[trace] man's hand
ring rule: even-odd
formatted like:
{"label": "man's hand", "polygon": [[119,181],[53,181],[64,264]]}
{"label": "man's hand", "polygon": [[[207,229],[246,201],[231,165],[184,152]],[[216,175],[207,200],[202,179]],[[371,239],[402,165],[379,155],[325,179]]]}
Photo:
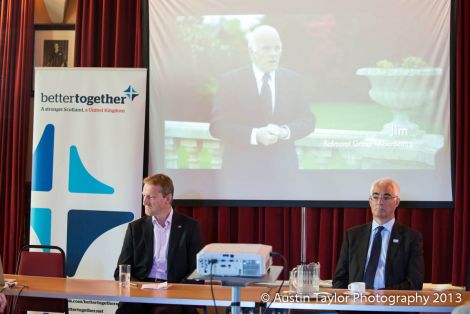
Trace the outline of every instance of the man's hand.
{"label": "man's hand", "polygon": [[267,127],[270,130],[271,134],[276,134],[278,137],[278,139],[285,140],[289,139],[290,135],[290,131],[288,127],[286,126],[280,126],[273,124],[268,124]]}
{"label": "man's hand", "polygon": [[271,128],[267,126],[259,128],[256,131],[256,139],[257,143],[267,146],[274,144],[278,141],[278,133],[276,133],[276,131]]}

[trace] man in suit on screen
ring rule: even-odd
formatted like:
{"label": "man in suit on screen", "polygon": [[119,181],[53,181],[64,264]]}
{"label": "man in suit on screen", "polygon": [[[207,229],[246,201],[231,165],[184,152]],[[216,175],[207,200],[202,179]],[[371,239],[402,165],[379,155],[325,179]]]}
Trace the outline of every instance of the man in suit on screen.
{"label": "man in suit on screen", "polygon": [[299,169],[294,142],[313,132],[315,123],[314,116],[310,109],[304,89],[304,82],[298,74],[290,70],[278,67],[282,51],[282,45],[278,31],[270,26],[262,25],[257,27],[247,35],[249,53],[252,64],[248,66],[228,72],[221,79],[217,93],[214,99],[210,129],[211,135],[222,140],[223,147],[223,160],[222,169],[227,170],[232,170],[233,175],[250,174],[266,174],[272,177],[277,172],[287,173]]}
{"label": "man in suit on screen", "polygon": [[[128,225],[121,253],[117,264],[131,264],[131,280],[137,281],[181,283],[185,282],[187,277],[196,269],[196,255],[203,247],[202,235],[199,223],[195,220],[173,210],[172,203],[174,192],[173,182],[169,177],[163,174],[157,174],[144,179],[142,193],[146,216],[132,222]],[[120,303],[116,313],[183,313],[192,312],[192,308],[184,308],[180,306],[128,303]],[[117,267],[114,275],[117,281],[120,272]]]}
{"label": "man in suit on screen", "polygon": [[333,288],[347,288],[350,282],[365,282],[368,289],[415,290],[422,290],[424,275],[424,263],[422,238],[421,234],[395,221],[395,212],[400,202],[400,187],[393,179],[383,178],[373,182],[370,192],[369,201],[373,218],[371,223],[354,227],[346,231],[343,242],[333,282]]}

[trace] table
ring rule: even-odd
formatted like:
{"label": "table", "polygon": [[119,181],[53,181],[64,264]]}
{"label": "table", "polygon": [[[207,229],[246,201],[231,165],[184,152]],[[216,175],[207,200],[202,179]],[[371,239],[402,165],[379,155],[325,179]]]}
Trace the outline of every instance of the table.
{"label": "table", "polygon": [[[18,282],[16,287],[3,291],[8,295],[17,295],[20,291],[22,287],[26,287],[21,291],[21,296],[52,298],[61,298],[108,301],[171,304],[213,306],[214,304],[212,298],[210,285],[177,284],[168,284],[168,290],[145,290],[140,288],[142,283],[138,283],[139,287],[132,286],[128,288],[120,288],[118,282],[113,280],[95,280],[68,278],[59,278],[32,276],[15,275],[5,275],[9,279],[14,279]],[[250,287],[243,290],[240,295],[242,307],[255,307],[255,298],[268,289],[265,287]],[[230,306],[231,302],[231,287],[213,286],[214,293],[216,300],[216,306]]]}
{"label": "table", "polygon": [[[323,299],[317,299],[285,294],[276,294],[278,287],[249,286],[240,289],[241,307],[252,308],[258,306],[269,299],[271,308],[309,309],[314,310],[328,310],[410,312],[450,312],[454,308],[470,301],[470,292],[458,291],[402,291],[394,290],[382,291],[368,290],[370,295],[362,297],[349,296],[344,294],[345,290],[337,289],[323,289],[321,290],[332,294],[328,297]],[[169,284],[168,290],[143,290],[137,287],[120,288],[118,282],[110,280],[92,280],[68,278],[57,278],[14,275],[6,275],[6,278],[16,279],[18,284],[15,288],[4,291],[7,295],[17,295],[22,286],[27,286],[21,291],[21,296],[25,296],[49,298],[61,298],[111,301],[209,306],[214,306],[211,294],[211,289],[209,285]],[[227,307],[231,305],[231,287],[213,286],[217,306]]]}

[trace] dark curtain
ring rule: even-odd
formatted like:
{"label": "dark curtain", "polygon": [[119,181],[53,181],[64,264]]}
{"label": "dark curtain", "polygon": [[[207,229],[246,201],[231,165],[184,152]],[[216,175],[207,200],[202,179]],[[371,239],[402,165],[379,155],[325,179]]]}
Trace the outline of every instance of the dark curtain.
{"label": "dark curtain", "polygon": [[[300,234],[301,208],[253,208],[249,207],[229,208],[197,208],[179,207],[178,210],[196,218],[201,224],[206,243],[216,242],[225,243],[229,242],[242,243],[262,243],[274,246],[272,250],[281,253],[286,257],[289,263],[288,268],[292,268],[299,264],[301,259]],[[424,250],[426,265],[426,282],[443,283],[453,282],[463,284],[463,277],[453,276],[452,260],[456,258],[462,259],[457,264],[465,264],[465,258],[459,253],[469,249],[459,247],[457,254],[453,254],[452,240],[455,233],[453,229],[453,222],[454,209],[420,209],[398,208],[397,213],[397,220],[421,232],[424,239]],[[321,279],[330,279],[334,275],[344,231],[353,226],[372,221],[372,216],[369,209],[357,208],[307,208],[307,248],[306,257],[308,262],[317,261],[321,262]],[[276,259],[275,264],[282,265],[282,259]],[[470,238],[467,231],[466,239]]]}
{"label": "dark curtain", "polygon": [[458,1],[459,8],[457,15],[456,54],[455,78],[456,92],[455,120],[456,172],[455,176],[456,180],[455,187],[456,192],[455,207],[453,215],[453,235],[452,242],[447,243],[453,243],[452,276],[452,281],[459,284],[463,284],[470,258],[470,146],[470,111],[469,107],[470,101],[470,5],[468,1]]}
{"label": "dark curtain", "polygon": [[27,154],[31,152],[28,141],[30,102],[33,66],[33,32],[34,4],[33,0],[1,0],[0,5],[0,56],[2,61],[0,79],[0,217],[0,252],[6,272],[13,273],[16,255],[24,240],[24,215],[29,209],[25,201],[27,195],[25,186],[26,176],[26,166]]}
{"label": "dark curtain", "polygon": [[[469,218],[469,201],[468,196],[470,171],[468,166],[469,154],[468,134],[469,124],[469,111],[466,105],[470,100],[468,92],[469,73],[468,56],[470,52],[468,31],[470,3],[461,0],[459,4],[457,43],[456,100],[455,116],[456,194],[456,205],[454,209],[419,209],[399,208],[397,212],[397,220],[423,233],[426,268],[425,281],[437,283],[451,282],[455,284],[463,285],[469,254],[470,231],[468,226]],[[78,2],[76,34],[76,65],[85,66],[140,66],[142,51],[139,50],[142,33],[140,26],[140,1],[102,1],[82,0]],[[301,213],[300,208],[216,207],[191,208],[178,206],[177,210],[194,217],[201,223],[205,242],[265,243],[273,246],[273,250],[283,254],[289,262],[289,270],[300,262],[300,219]],[[307,213],[307,261],[321,261],[321,278],[331,278],[335,270],[344,231],[353,226],[371,221],[372,217],[369,209],[359,208],[308,208]],[[281,264],[282,260],[275,260],[275,264]]]}
{"label": "dark curtain", "polygon": [[75,66],[86,67],[141,67],[142,61],[141,44],[141,0],[132,1],[126,0],[104,0],[100,1],[90,0],[77,0],[77,7],[75,41]]}

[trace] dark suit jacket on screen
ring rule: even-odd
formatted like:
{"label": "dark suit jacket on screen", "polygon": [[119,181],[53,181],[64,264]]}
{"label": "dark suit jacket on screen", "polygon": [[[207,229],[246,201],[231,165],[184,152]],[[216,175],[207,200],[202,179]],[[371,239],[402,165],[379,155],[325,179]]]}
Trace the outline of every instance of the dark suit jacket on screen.
{"label": "dark suit jacket on screen", "polygon": [[[299,75],[290,70],[279,68],[275,71],[275,108],[272,115],[267,115],[260,101],[256,80],[252,67],[248,66],[225,74],[221,80],[217,94],[214,100],[210,129],[211,135],[222,140],[224,151],[222,169],[236,169],[249,173],[264,169],[280,171],[285,170],[298,170],[297,156],[295,150],[294,141],[304,137],[314,131],[315,119],[310,109],[304,90],[304,85]],[[291,132],[290,140],[279,140],[279,142],[269,146],[259,145],[250,145],[251,129],[265,126],[269,123],[288,126]]]}
{"label": "dark suit jacket on screen", "polygon": [[[203,248],[202,236],[199,223],[195,220],[173,210],[173,215],[168,246],[167,267],[168,282],[176,283],[181,282],[195,270],[196,266],[196,254]],[[154,249],[154,237],[152,217],[146,216],[132,222],[128,225],[121,253],[118,260],[118,264],[131,264],[131,280],[141,281],[147,278],[151,270],[153,261]],[[118,275],[118,269],[117,267],[113,276],[117,279]]]}
{"label": "dark suit jacket on screen", "polygon": [[[421,290],[424,278],[424,264],[422,238],[421,234],[404,225],[395,222],[392,231],[386,257],[385,272],[385,289],[396,290]],[[333,281],[333,288],[347,288],[348,284],[352,282],[363,282],[372,223],[350,228],[346,233],[344,238],[338,263]]]}

